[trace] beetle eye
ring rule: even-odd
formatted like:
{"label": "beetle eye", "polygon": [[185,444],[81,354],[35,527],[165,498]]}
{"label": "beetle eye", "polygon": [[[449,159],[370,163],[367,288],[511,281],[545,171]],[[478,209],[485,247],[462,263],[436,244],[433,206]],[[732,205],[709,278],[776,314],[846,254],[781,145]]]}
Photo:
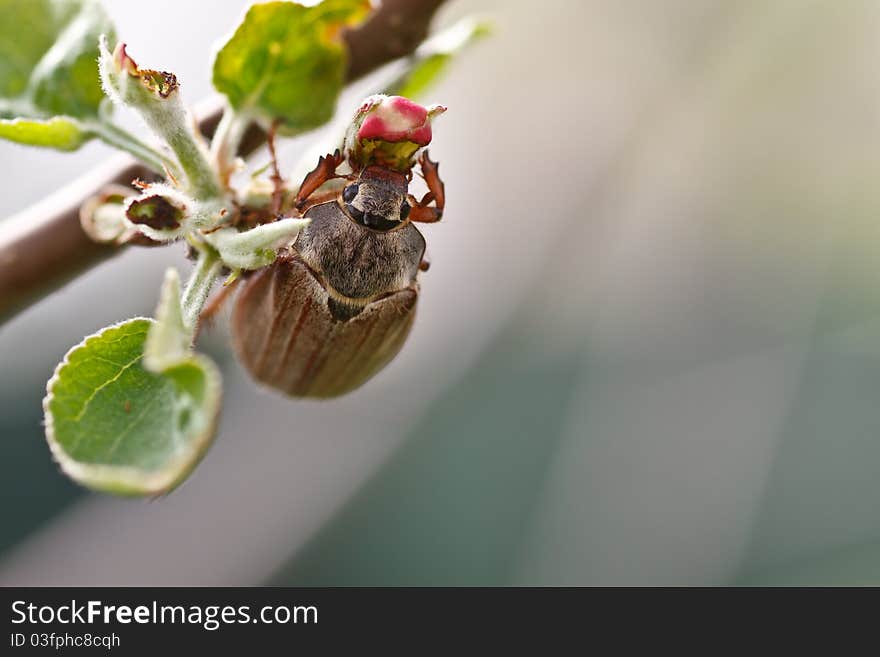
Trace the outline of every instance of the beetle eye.
{"label": "beetle eye", "polygon": [[409,215],[411,208],[410,204],[405,200],[404,200],[401,206],[400,215],[400,220],[406,220]]}
{"label": "beetle eye", "polygon": [[359,187],[357,184],[351,184],[344,188],[342,195],[343,199],[346,203],[351,203],[357,195]]}

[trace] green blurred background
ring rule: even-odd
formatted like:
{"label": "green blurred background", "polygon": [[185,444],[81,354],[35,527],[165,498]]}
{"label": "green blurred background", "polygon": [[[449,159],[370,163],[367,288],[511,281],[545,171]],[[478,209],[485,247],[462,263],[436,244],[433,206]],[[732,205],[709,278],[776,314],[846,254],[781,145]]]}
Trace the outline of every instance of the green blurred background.
{"label": "green blurred background", "polygon": [[[457,0],[440,17],[440,25],[472,12],[491,14],[495,35],[472,50],[425,99],[451,108],[436,125],[432,155],[441,161],[449,199],[443,223],[424,228],[433,267],[423,278],[419,317],[405,351],[380,376],[350,397],[329,403],[290,401],[253,386],[229,354],[222,324],[204,342],[224,370],[226,402],[217,443],[189,481],[171,496],[150,503],[85,494],[58,474],[42,438],[40,399],[55,362],[83,335],[126,316],[151,312],[164,267],[183,263],[180,248],[131,252],[98,268],[0,329],[0,584],[620,585],[880,584],[880,184],[880,4],[866,0],[666,0],[661,3],[613,0]],[[208,95],[211,44],[232,28],[247,2],[154,2],[112,1],[107,8],[139,61],[177,72],[190,103]],[[108,156],[101,144],[69,157],[0,143],[0,212],[7,217]],[[305,144],[292,142],[281,153],[290,168]],[[347,113],[364,91],[354,90],[339,105]],[[174,9],[182,19],[169,26],[165,12]]]}

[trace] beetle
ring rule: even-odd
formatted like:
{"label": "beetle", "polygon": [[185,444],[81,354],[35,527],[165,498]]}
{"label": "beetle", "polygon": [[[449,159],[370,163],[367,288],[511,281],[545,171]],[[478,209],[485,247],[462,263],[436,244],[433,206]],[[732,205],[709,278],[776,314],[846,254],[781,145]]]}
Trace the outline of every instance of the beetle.
{"label": "beetle", "polygon": [[[338,396],[358,388],[391,361],[401,349],[412,327],[419,294],[418,273],[427,269],[424,237],[414,224],[440,221],[445,205],[445,187],[438,173],[438,167],[425,150],[416,160],[429,191],[418,201],[409,191],[413,169],[403,172],[380,161],[346,176],[335,173],[345,159],[338,151],[319,159],[317,167],[304,178],[294,203],[310,221],[272,264],[249,275],[239,290],[232,314],[233,345],[239,359],[256,380],[291,396],[325,398]],[[344,188],[322,193],[318,189],[335,178],[347,178]]]}

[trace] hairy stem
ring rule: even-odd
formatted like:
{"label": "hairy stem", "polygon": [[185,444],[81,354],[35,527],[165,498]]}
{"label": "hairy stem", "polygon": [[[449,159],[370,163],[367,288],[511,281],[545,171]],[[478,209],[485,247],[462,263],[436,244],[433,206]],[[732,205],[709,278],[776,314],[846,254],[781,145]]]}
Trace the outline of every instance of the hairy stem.
{"label": "hairy stem", "polygon": [[201,311],[205,304],[213,286],[221,271],[222,263],[217,253],[212,249],[205,249],[200,254],[182,295],[181,302],[184,323],[189,331],[194,335]]}
{"label": "hairy stem", "polygon": [[167,170],[174,173],[175,165],[159,152],[141,141],[117,125],[104,121],[98,121],[88,125],[88,128],[104,142],[133,156],[154,172],[161,175]]}
{"label": "hairy stem", "polygon": [[216,174],[210,165],[205,150],[197,140],[197,136],[190,131],[184,130],[168,130],[163,136],[179,161],[190,187],[190,191],[196,199],[203,200],[221,196],[221,191]]}

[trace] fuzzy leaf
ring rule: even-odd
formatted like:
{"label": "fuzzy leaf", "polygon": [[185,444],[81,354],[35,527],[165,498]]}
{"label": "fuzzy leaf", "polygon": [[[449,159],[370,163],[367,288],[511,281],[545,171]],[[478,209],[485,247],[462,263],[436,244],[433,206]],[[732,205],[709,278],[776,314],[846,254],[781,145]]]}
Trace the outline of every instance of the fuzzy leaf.
{"label": "fuzzy leaf", "polygon": [[234,270],[252,270],[267,266],[277,258],[278,249],[292,242],[301,229],[309,223],[310,219],[292,218],[285,218],[274,222],[263,224],[245,231],[239,231],[235,228],[224,228],[205,235],[205,239],[219,254],[221,259],[226,266]]}
{"label": "fuzzy leaf", "polygon": [[50,117],[56,115],[65,115],[80,118],[96,118],[103,95],[95,63],[98,56],[98,39],[101,34],[111,34],[114,28],[97,0],[0,0],[0,117]]}
{"label": "fuzzy leaf", "polygon": [[166,271],[160,294],[160,299],[156,312],[156,319],[149,330],[144,349],[144,365],[149,371],[160,372],[188,359],[191,355],[192,332],[187,329],[184,322],[181,304],[180,278],[176,268],[170,267]]}
{"label": "fuzzy leaf", "polygon": [[17,143],[35,146],[48,147],[64,151],[74,151],[91,138],[92,133],[74,118],[58,116],[47,120],[18,118],[14,119],[0,119],[0,137]]}
{"label": "fuzzy leaf", "polygon": [[137,318],[101,330],[70,350],[57,368],[48,385],[44,404],[46,435],[53,454],[63,470],[77,482],[92,489],[127,495],[156,495],[168,492],[184,480],[200,459],[212,441],[220,405],[221,385],[219,372],[208,358],[195,355],[159,373],[148,372],[142,364],[145,341],[153,320]]}
{"label": "fuzzy leaf", "polygon": [[98,54],[98,39],[101,33],[112,33],[113,27],[97,0],[0,0],[0,125],[0,138],[23,144],[73,151],[95,135],[88,125],[98,114],[103,95],[95,62]]}
{"label": "fuzzy leaf", "polygon": [[370,9],[369,0],[326,0],[316,6],[306,7],[294,2],[270,2],[251,6],[243,21],[217,54],[213,68],[213,82],[218,91],[226,95],[231,105],[237,110],[268,122],[279,120],[279,132],[293,134],[319,126],[332,118],[337,98],[344,83],[346,52],[340,37],[341,28],[360,22]]}

